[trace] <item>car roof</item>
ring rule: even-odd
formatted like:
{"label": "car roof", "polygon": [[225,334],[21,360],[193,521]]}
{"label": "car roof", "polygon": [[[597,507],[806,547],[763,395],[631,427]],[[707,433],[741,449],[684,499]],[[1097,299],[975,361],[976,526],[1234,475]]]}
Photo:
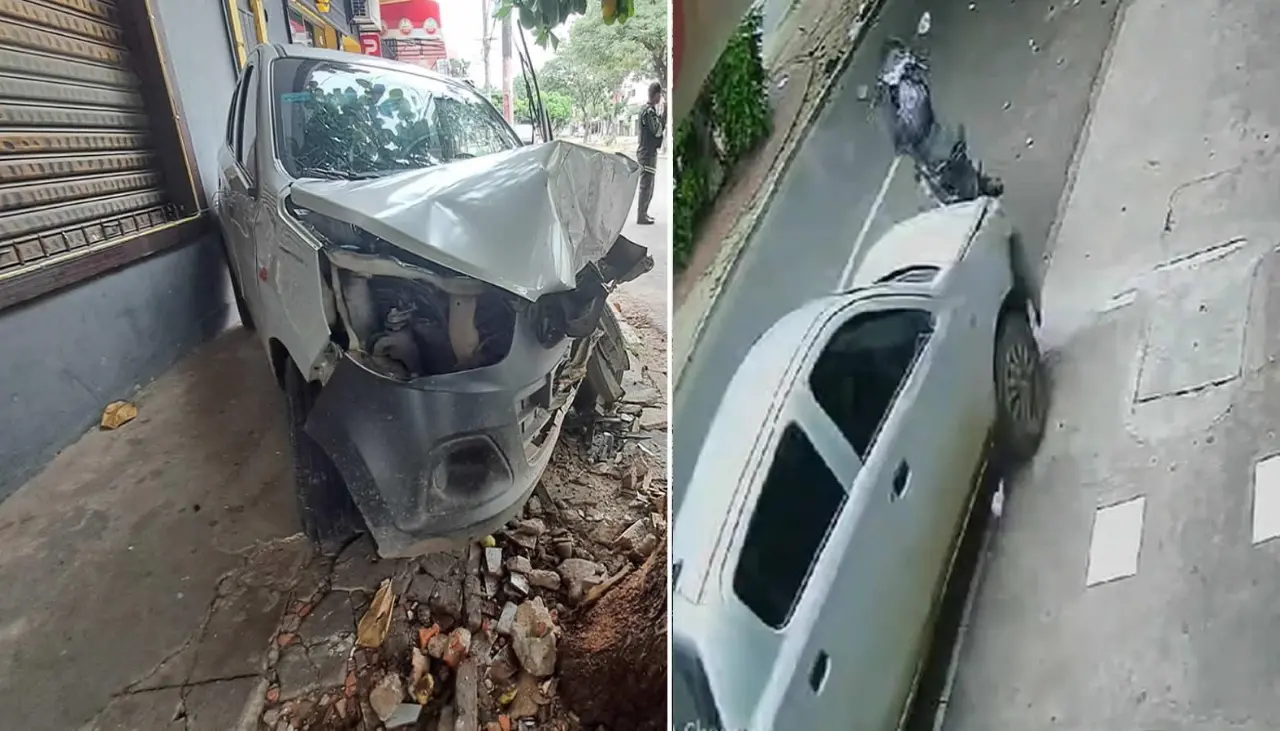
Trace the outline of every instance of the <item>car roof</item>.
{"label": "car roof", "polygon": [[298,44],[273,44],[278,57],[323,60],[339,63],[354,64],[387,70],[413,74],[466,88],[472,91],[476,91],[472,86],[453,77],[437,73],[417,65],[378,57]]}
{"label": "car roof", "polygon": [[751,483],[743,480],[743,473],[756,460],[760,451],[767,448],[779,417],[779,411],[791,394],[795,377],[794,368],[831,314],[856,297],[855,293],[815,299],[777,321],[751,347],[731,379],[704,440],[672,532],[672,558],[683,565],[676,590],[696,605],[705,591],[713,591],[717,572],[713,563],[724,547],[717,547],[721,538],[729,540]]}

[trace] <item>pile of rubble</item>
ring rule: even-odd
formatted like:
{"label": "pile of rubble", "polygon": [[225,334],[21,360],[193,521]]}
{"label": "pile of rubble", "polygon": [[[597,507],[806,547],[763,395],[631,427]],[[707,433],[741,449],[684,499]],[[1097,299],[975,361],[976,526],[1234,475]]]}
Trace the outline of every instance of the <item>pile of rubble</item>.
{"label": "pile of rubble", "polygon": [[[574,730],[584,726],[562,700],[559,653],[579,638],[574,623],[604,596],[627,577],[658,549],[666,532],[664,349],[641,347],[643,364],[625,375],[626,396],[612,408],[569,417],[551,463],[520,518],[495,535],[457,551],[398,561],[380,561],[367,537],[351,545],[336,559],[317,558],[309,568],[316,580],[299,583],[316,589],[290,599],[267,659],[268,690],[257,711],[263,731],[377,730],[448,731]],[[601,687],[596,695],[614,697],[626,689]]]}
{"label": "pile of rubble", "polygon": [[586,446],[568,445],[525,508],[525,516],[500,532],[462,550],[403,561],[379,561],[368,538],[354,543],[328,570],[329,577],[312,596],[294,598],[285,615],[268,659],[272,681],[266,695],[260,727],[272,731],[304,731],[312,729],[405,729],[451,731],[509,731],[513,729],[577,729],[581,724],[557,697],[557,649],[568,617],[589,607],[653,553],[665,531],[665,480],[648,467],[647,454],[634,440],[618,439],[624,445],[603,461]]}

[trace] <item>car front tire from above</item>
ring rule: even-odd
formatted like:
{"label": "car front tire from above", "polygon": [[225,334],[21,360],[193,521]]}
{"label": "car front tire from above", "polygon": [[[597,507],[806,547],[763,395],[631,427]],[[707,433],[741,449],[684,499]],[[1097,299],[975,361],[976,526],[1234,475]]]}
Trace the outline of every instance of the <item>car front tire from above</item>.
{"label": "car front tire from above", "polygon": [[305,432],[305,424],[319,389],[318,385],[305,379],[293,362],[286,364],[285,389],[289,435],[292,455],[294,481],[299,513],[304,534],[326,554],[335,554],[352,538],[364,530],[363,522],[341,475],[321,446]]}
{"label": "car front tire from above", "polygon": [[1048,401],[1047,381],[1040,351],[1025,308],[1012,308],[1002,312],[997,328],[994,363],[994,370],[997,416],[997,446],[1002,456],[1014,464],[1024,463],[1033,457],[1043,438],[1047,424]]}

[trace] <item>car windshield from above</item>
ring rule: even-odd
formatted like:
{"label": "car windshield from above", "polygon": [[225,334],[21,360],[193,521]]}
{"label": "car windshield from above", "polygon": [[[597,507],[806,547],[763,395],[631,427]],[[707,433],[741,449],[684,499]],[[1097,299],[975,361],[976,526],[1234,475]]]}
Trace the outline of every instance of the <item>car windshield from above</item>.
{"label": "car windshield from above", "polygon": [[493,106],[478,93],[460,84],[415,73],[369,64],[302,58],[281,58],[272,63],[272,88],[276,153],[284,169],[294,178],[365,179],[407,170],[425,168],[512,149],[521,143]]}

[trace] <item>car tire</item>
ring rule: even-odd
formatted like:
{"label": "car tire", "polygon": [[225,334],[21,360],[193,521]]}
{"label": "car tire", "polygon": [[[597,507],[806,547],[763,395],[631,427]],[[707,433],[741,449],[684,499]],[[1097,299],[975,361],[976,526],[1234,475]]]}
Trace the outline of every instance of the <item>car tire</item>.
{"label": "car tire", "polygon": [[293,474],[299,514],[304,534],[327,554],[336,554],[352,538],[364,530],[363,522],[341,475],[325,451],[305,430],[305,424],[318,392],[317,385],[307,381],[291,361],[287,366],[285,385],[288,425],[293,467]]}
{"label": "car tire", "polygon": [[1047,422],[1048,402],[1047,381],[1038,345],[1025,309],[1011,309],[1002,313],[997,327],[994,362],[994,375],[997,417],[996,426],[996,442],[1001,457],[1012,465],[1024,463],[1033,457],[1043,438]]}
{"label": "car tire", "polygon": [[242,326],[246,331],[253,332],[257,329],[242,292],[237,276],[233,272],[230,276],[234,301]]}

